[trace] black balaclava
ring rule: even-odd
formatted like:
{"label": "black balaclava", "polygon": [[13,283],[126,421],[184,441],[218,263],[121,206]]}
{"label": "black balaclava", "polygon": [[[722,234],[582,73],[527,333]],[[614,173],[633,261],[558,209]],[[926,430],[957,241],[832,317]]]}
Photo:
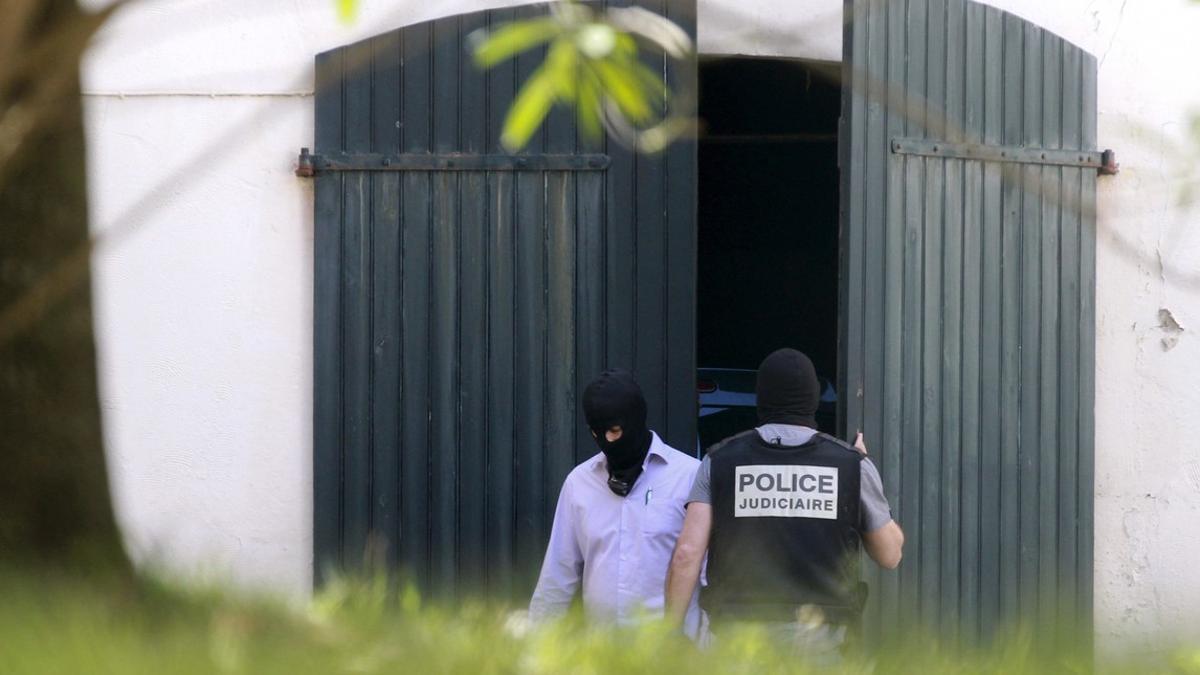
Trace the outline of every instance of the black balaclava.
{"label": "black balaclava", "polygon": [[813,364],[807,356],[797,350],[786,348],[774,352],[764,359],[758,369],[756,386],[757,410],[760,424],[783,424],[798,425],[816,429],[815,414],[819,404],[820,386]]}
{"label": "black balaclava", "polygon": [[[587,424],[593,433],[597,444],[606,457],[609,476],[608,487],[616,494],[623,497],[630,492],[640,474],[653,437],[646,425],[647,405],[641,390],[631,373],[623,370],[607,370],[589,384],[583,394],[582,405]],[[622,429],[622,435],[616,442],[608,442],[606,432],[615,425]]]}

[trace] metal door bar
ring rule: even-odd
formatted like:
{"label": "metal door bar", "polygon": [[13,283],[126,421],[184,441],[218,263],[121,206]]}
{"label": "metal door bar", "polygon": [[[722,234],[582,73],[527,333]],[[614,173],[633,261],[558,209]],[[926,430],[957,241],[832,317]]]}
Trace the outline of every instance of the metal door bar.
{"label": "metal door bar", "polygon": [[559,154],[515,155],[448,153],[437,154],[413,153],[392,154],[339,152],[326,154],[311,154],[308,148],[303,148],[299,156],[296,175],[309,177],[318,172],[333,171],[562,171],[605,170],[611,161],[605,154]]}
{"label": "metal door bar", "polygon": [[936,140],[896,137],[891,141],[892,153],[897,154],[956,159],[1087,168],[1097,169],[1102,175],[1115,175],[1119,169],[1112,150],[1094,151],[1038,148],[965,143],[954,143]]}

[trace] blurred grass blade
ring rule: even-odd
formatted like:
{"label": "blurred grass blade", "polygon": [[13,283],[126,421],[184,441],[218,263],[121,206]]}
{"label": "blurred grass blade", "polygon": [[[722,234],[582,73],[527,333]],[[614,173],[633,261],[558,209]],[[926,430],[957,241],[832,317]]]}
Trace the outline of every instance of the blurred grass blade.
{"label": "blurred grass blade", "polygon": [[562,25],[552,16],[538,19],[509,23],[491,32],[477,32],[472,34],[470,39],[474,42],[474,57],[477,65],[487,68],[529,49],[542,44],[558,36],[562,31]]}
{"label": "blurred grass blade", "polygon": [[544,67],[537,70],[521,88],[504,122],[501,143],[509,152],[514,152],[524,147],[550,111],[556,97],[557,84],[551,71]]}

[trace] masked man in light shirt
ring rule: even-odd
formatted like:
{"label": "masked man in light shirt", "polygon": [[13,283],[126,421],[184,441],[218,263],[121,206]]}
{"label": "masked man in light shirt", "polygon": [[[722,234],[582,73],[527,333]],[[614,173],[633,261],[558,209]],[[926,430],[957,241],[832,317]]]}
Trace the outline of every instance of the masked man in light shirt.
{"label": "masked man in light shirt", "polygon": [[[647,406],[640,387],[629,372],[614,369],[601,374],[585,390],[582,402],[585,419],[601,451],[570,471],[561,490],[541,574],[530,603],[530,618],[536,622],[564,615],[581,585],[584,611],[591,619],[625,625],[644,617],[662,617],[667,569],[684,520],[686,500],[699,464],[698,460],[665,444],[646,424]],[[696,637],[701,626],[697,594],[693,594],[684,621],[685,632]]]}

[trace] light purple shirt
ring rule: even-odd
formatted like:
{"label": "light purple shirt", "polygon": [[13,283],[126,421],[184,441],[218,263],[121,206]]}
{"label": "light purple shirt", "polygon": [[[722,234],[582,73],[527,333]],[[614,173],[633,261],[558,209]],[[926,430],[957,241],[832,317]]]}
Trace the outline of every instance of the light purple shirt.
{"label": "light purple shirt", "polygon": [[[565,614],[582,580],[583,607],[590,618],[625,625],[643,616],[660,617],[663,613],[665,580],[672,553],[683,524],[687,497],[700,461],[666,445],[655,433],[642,472],[628,496],[622,498],[608,489],[606,459],[601,452],[571,470],[563,484],[540,577],[530,603],[530,618],[536,622]],[[696,636],[700,622],[698,595],[693,595],[685,621],[685,631]]]}

